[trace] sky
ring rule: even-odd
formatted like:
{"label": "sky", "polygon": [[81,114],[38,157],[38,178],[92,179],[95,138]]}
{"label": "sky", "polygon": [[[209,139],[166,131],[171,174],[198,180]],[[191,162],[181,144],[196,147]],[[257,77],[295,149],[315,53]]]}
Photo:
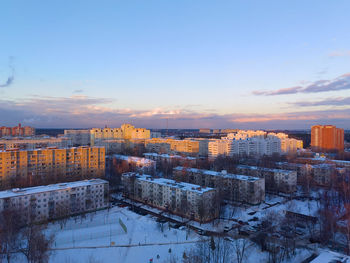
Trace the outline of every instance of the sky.
{"label": "sky", "polygon": [[123,123],[131,123],[138,127],[155,128],[179,128],[302,129],[306,129],[315,124],[332,124],[350,130],[350,21],[349,17],[350,1],[295,0],[291,1],[233,0],[228,1],[184,0],[111,1],[25,0],[3,0],[0,5],[0,125],[13,126],[19,123],[40,128],[63,128],[118,127]]}

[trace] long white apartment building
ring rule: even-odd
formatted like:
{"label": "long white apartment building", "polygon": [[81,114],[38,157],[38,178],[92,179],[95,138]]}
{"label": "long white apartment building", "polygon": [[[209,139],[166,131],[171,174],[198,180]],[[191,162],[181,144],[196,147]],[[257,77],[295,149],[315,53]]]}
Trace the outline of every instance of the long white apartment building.
{"label": "long white apartment building", "polygon": [[40,148],[54,147],[61,148],[67,148],[72,146],[72,140],[69,138],[61,137],[57,138],[53,137],[42,137],[36,136],[38,137],[25,137],[17,138],[13,137],[7,138],[1,138],[0,141],[0,150],[18,149],[21,150],[32,150]]}
{"label": "long white apartment building", "polygon": [[22,222],[24,225],[30,221],[38,222],[67,216],[96,210],[106,208],[108,204],[109,185],[107,181],[100,179],[93,179],[88,180],[42,186],[26,188],[17,188],[0,192],[0,211],[11,209],[18,211]]}
{"label": "long white apartment building", "polygon": [[289,170],[275,169],[254,166],[242,165],[237,165],[236,169],[238,173],[263,178],[265,179],[265,189],[268,191],[275,192],[292,193],[296,191],[297,179],[297,172]]}
{"label": "long white apartment building", "polygon": [[217,189],[224,199],[252,204],[258,204],[265,200],[265,182],[264,178],[235,174],[229,174],[225,171],[219,172],[208,170],[192,168],[187,168],[179,166],[179,167],[174,168],[174,172],[173,172],[175,180],[180,181],[184,181],[190,183],[196,184],[207,187],[212,187]]}
{"label": "long white apartment building", "polygon": [[258,156],[267,155],[271,155],[275,153],[281,153],[281,147],[280,140],[276,138],[253,138],[239,139],[237,140],[235,139],[224,138],[220,140],[210,141],[208,144],[208,153],[209,157],[216,157],[219,155],[233,156],[237,155]]}
{"label": "long white apartment building", "polygon": [[202,222],[208,222],[216,218],[219,212],[219,207],[216,201],[216,190],[212,188],[181,182],[177,182],[173,180],[162,178],[154,178],[148,175],[142,175],[130,172],[122,174],[122,182],[124,190],[124,195],[132,199],[178,215]]}

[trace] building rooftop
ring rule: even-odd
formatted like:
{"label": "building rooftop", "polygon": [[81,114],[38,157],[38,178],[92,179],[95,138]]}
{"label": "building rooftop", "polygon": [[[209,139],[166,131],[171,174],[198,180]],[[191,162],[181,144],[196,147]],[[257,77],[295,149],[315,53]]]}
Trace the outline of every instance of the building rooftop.
{"label": "building rooftop", "polygon": [[140,163],[149,164],[154,163],[154,161],[146,158],[133,156],[122,155],[114,154],[113,157],[115,157],[117,159],[133,162]]}
{"label": "building rooftop", "polygon": [[164,158],[170,158],[168,159],[172,158],[185,159],[192,160],[196,160],[196,158],[194,157],[185,157],[178,155],[161,154],[155,153],[144,153],[145,158],[146,157],[148,156],[159,157],[157,156]]}
{"label": "building rooftop", "polygon": [[202,187],[198,185],[182,182],[177,182],[173,180],[164,178],[152,178],[151,176],[143,174],[144,175],[137,175],[137,178],[142,181],[145,181],[166,186],[173,188],[178,188],[184,190],[198,193],[202,194],[206,192],[213,191],[214,189],[215,188],[206,187]]}
{"label": "building rooftop", "polygon": [[294,171],[288,170],[279,169],[271,168],[260,167],[256,166],[242,165],[237,165],[237,168],[247,169],[254,170],[268,171],[275,172],[280,172],[287,173],[291,174],[289,173],[294,173]]}
{"label": "building rooftop", "polygon": [[62,190],[79,187],[91,185],[95,185],[107,183],[109,182],[101,179],[91,179],[89,180],[78,181],[72,182],[53,184],[44,186],[31,187],[27,188],[16,188],[8,190],[2,191],[0,191],[0,199],[13,197],[18,196],[28,195],[40,193],[53,191]]}
{"label": "building rooftop", "polygon": [[240,180],[253,181],[262,180],[262,178],[244,175],[233,174],[229,174],[225,172],[224,171],[220,172],[209,170],[200,169],[194,168],[187,168],[180,166],[177,167],[173,170],[181,171],[185,169],[186,170],[195,173],[200,173],[209,175],[214,176],[218,176],[226,178],[230,178]]}

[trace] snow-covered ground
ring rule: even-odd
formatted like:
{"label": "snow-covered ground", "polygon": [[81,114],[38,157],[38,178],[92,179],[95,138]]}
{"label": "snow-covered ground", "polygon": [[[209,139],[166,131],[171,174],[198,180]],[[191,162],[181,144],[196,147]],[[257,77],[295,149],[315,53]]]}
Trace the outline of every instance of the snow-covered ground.
{"label": "snow-covered ground", "polygon": [[[125,262],[138,263],[143,262],[148,263],[151,258],[157,263],[169,262],[171,256],[177,258],[177,262],[182,262],[183,253],[195,247],[197,242],[204,238],[209,238],[200,236],[192,230],[170,228],[167,222],[163,226],[163,232],[160,225],[152,215],[143,216],[133,212],[125,207],[114,207],[109,210],[104,210],[94,213],[86,214],[85,218],[80,217],[70,218],[62,229],[59,222],[52,223],[48,225],[47,234],[55,233],[54,251],[50,258],[50,262],[57,263],[94,262]],[[268,257],[267,253],[262,253],[254,244],[250,244],[247,252],[248,258],[243,262],[252,263],[267,262]],[[233,217],[244,221],[255,216],[259,216],[263,212],[259,210],[254,216],[248,215],[249,212],[254,211],[259,207],[239,208],[235,212]],[[301,250],[293,260],[285,262],[300,262],[312,253],[306,250]],[[269,209],[280,207],[279,209],[283,209],[288,203],[282,204],[283,199],[277,198],[278,199],[268,200],[268,203],[281,202],[280,205],[271,206]],[[26,262],[22,256],[18,256],[15,262]],[[124,231],[119,221],[120,219],[127,228],[127,232]],[[213,224],[206,224],[201,227],[210,229]],[[267,205],[262,203],[261,209]],[[229,208],[226,213],[230,213]]]}

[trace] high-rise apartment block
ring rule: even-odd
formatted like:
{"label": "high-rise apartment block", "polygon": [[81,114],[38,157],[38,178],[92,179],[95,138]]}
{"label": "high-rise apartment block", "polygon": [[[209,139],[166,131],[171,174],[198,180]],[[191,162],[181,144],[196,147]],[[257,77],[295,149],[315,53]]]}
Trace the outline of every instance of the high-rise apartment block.
{"label": "high-rise apartment block", "polygon": [[214,171],[191,168],[180,167],[176,167],[173,172],[174,178],[178,181],[183,181],[203,186],[216,188],[223,196],[225,199],[234,201],[243,202],[251,204],[258,204],[265,200],[265,182],[264,178],[234,174],[229,174],[225,171],[219,172]]}
{"label": "high-rise apartment block", "polygon": [[18,126],[14,127],[6,127],[4,126],[0,127],[0,137],[24,137],[31,136],[35,135],[35,129],[32,127],[26,126],[22,127],[20,123]]}
{"label": "high-rise apartment block", "polygon": [[91,178],[104,176],[105,170],[105,149],[102,147],[89,147],[83,146],[81,147],[65,148],[61,149],[57,148],[52,148],[29,150],[12,150],[0,151],[0,188],[8,187],[21,182],[25,185],[32,185],[32,183],[43,183],[67,179],[67,181],[74,180],[78,178]]}
{"label": "high-rise apartment block", "polygon": [[126,196],[135,200],[184,217],[202,222],[208,222],[216,218],[219,212],[219,207],[216,201],[216,190],[212,188],[204,187],[197,185],[181,182],[177,182],[173,180],[162,178],[153,178],[147,175],[141,175],[134,173],[126,173],[122,175],[122,182],[124,189],[124,193]]}
{"label": "high-rise apartment block", "polygon": [[311,127],[311,147],[312,147],[317,150],[340,150],[340,151],[344,150],[344,129],[338,128],[332,125],[316,125]]}
{"label": "high-rise apartment block", "polygon": [[109,192],[108,187],[109,185],[107,181],[100,179],[92,179],[90,180],[78,181],[74,182],[54,184],[50,185],[26,188],[17,188],[10,190],[0,191],[0,211],[8,209],[12,209],[18,212],[22,224],[25,224],[29,222],[39,222],[51,219],[59,218],[76,214],[93,211],[105,208],[108,206],[108,196]]}

